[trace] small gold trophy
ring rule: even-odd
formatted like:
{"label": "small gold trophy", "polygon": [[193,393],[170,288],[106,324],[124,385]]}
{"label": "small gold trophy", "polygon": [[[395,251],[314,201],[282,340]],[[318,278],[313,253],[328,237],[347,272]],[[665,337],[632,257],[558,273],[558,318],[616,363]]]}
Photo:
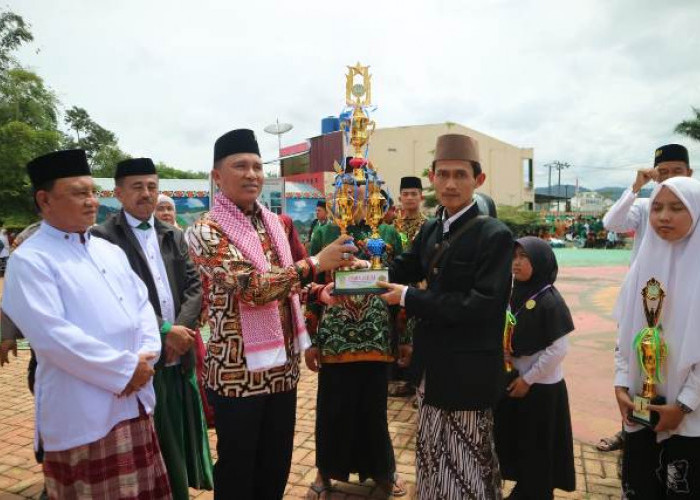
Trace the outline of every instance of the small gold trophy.
{"label": "small gold trophy", "polygon": [[649,404],[660,405],[665,404],[665,398],[657,394],[656,384],[662,382],[663,378],[662,373],[667,355],[667,347],[663,338],[660,320],[665,293],[660,282],[653,278],[647,282],[642,291],[642,300],[647,326],[638,332],[633,344],[644,379],[641,393],[634,396],[634,410],[631,411],[630,420],[648,427],[655,427],[659,419],[658,413],[648,409]]}
{"label": "small gold trophy", "polygon": [[334,182],[335,188],[333,199],[327,202],[331,217],[341,230],[341,234],[347,234],[347,226],[352,224],[358,212],[364,212],[366,221],[372,230],[371,236],[366,243],[366,247],[371,256],[371,268],[359,270],[342,269],[335,272],[334,295],[356,295],[386,292],[375,285],[378,280],[388,281],[388,269],[382,267],[381,259],[386,247],[385,242],[381,239],[378,228],[382,221],[387,208],[387,201],[380,189],[381,181],[376,171],[366,158],[369,141],[376,123],[369,118],[369,110],[371,106],[371,77],[368,66],[362,66],[358,63],[354,66],[348,66],[346,77],[346,104],[348,108],[341,116],[342,123],[341,128],[345,136],[347,145],[352,146],[353,155],[343,167],[336,162],[334,166],[337,174]]}
{"label": "small gold trophy", "polygon": [[[514,314],[510,310],[506,310],[506,318],[503,336],[503,343],[504,357],[507,353],[509,357],[513,355],[512,342],[514,330],[517,323],[517,320]],[[506,387],[519,376],[519,372],[514,367],[512,361],[506,359],[504,360],[506,376]]]}

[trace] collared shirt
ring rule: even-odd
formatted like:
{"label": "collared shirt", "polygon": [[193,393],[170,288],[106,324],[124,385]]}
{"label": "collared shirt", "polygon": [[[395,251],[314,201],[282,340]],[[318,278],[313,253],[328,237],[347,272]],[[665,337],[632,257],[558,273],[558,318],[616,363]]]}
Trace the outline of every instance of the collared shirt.
{"label": "collared shirt", "polygon": [[446,209],[443,213],[443,233],[448,233],[450,229],[450,225],[453,223],[471,208],[477,201],[473,199],[471,203],[465,207],[455,214],[448,217]]}
{"label": "collared shirt", "polygon": [[132,377],[138,361],[138,353],[160,353],[161,345],[156,316],[148,298],[147,289],[139,277],[133,272],[125,255],[119,247],[99,238],[91,238],[89,234],[65,233],[45,223],[11,255],[4,290],[2,308],[28,339],[36,352],[38,363],[35,388],[36,433],[41,436],[45,451],[59,451],[94,442],[104,437],[117,423],[139,416],[138,400],[150,414],[155,406],[155,395],[151,381],[136,393],[126,397],[119,397]]}
{"label": "collared shirt", "polygon": [[157,236],[154,225],[154,217],[152,214],[148,221],[150,228],[146,229],[139,229],[138,227],[142,222],[124,211],[125,217],[133,233],[137,239],[146,258],[157,291],[162,318],[170,323],[174,323],[175,319],[175,312],[173,296],[168,279]]}

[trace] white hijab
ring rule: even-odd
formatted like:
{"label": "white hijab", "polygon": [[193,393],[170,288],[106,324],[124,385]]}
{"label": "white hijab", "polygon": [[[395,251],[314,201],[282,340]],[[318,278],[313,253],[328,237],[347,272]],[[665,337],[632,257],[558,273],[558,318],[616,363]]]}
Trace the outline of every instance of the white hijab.
{"label": "white hijab", "polygon": [[[663,373],[665,380],[658,388],[661,395],[665,396],[668,403],[675,402],[693,365],[700,362],[700,319],[697,314],[700,304],[700,230],[696,231],[698,220],[700,216],[700,181],[687,177],[674,177],[663,182],[654,189],[650,198],[650,215],[654,200],[664,186],[669,189],[680,199],[691,214],[692,222],[689,232],[683,239],[675,242],[668,242],[659,237],[647,220],[647,228],[636,258],[623,284],[614,312],[619,325],[618,344],[622,358],[628,361],[628,385],[631,395],[641,392],[642,376],[633,347],[633,341],[638,331],[647,326],[642,302],[641,291],[649,279],[656,278],[661,284],[666,293],[660,321],[663,327],[663,335],[668,347],[668,355]],[[683,424],[673,432],[683,434]],[[659,433],[658,439],[666,437]]]}

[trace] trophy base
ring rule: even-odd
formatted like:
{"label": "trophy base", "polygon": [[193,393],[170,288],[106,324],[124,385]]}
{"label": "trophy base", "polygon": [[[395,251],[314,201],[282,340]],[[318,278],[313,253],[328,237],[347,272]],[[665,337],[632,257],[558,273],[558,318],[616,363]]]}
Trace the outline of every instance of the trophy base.
{"label": "trophy base", "polygon": [[509,371],[506,370],[505,375],[505,387],[506,393],[509,385],[516,379],[520,376],[519,372],[517,369],[513,369]]}
{"label": "trophy base", "polygon": [[389,277],[388,268],[381,269],[342,270],[336,270],[334,278],[334,289],[331,295],[353,295],[382,294],[388,291],[375,285],[379,281],[389,281]]}
{"label": "trophy base", "polygon": [[631,421],[646,427],[653,428],[655,427],[659,420],[659,412],[651,411],[647,408],[649,404],[658,405],[662,405],[666,403],[666,399],[660,395],[653,398],[644,397],[640,395],[637,395],[633,398],[635,409],[630,411],[629,418]]}

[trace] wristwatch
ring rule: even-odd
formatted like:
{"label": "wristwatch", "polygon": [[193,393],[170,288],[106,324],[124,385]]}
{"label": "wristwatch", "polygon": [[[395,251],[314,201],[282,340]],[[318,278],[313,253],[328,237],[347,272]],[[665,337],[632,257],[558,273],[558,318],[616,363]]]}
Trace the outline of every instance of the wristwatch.
{"label": "wristwatch", "polygon": [[676,403],[676,404],[682,412],[684,414],[688,414],[692,412],[693,410],[689,407],[683,403],[677,400]]}

